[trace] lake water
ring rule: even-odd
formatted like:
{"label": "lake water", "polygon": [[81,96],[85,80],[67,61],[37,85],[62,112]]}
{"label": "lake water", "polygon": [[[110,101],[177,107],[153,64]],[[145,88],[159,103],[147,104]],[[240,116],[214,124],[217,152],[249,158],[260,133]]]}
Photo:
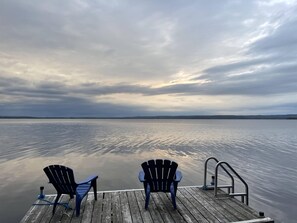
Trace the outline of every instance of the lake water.
{"label": "lake water", "polygon": [[180,185],[203,185],[203,176],[204,160],[210,156],[214,156],[221,160],[228,161],[240,174],[247,182],[250,188],[250,206],[260,211],[264,211],[265,215],[276,219],[280,222],[297,222],[297,121],[291,120],[29,120],[0,120],[0,222],[18,222],[24,215],[38,195],[40,186],[45,185],[45,194],[51,194],[55,192],[43,172],[44,167],[51,164],[60,164],[68,166],[74,170],[77,181],[82,180],[90,174],[99,174],[98,190],[142,188],[137,178],[141,162],[154,158],[164,158],[174,160],[179,163],[179,168],[183,173],[183,178]]}

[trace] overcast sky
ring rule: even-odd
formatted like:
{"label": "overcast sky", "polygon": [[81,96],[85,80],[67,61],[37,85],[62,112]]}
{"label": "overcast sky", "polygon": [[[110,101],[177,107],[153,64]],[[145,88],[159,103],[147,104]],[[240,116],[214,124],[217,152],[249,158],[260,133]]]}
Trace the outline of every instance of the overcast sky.
{"label": "overcast sky", "polygon": [[148,115],[196,115],[245,114],[290,114],[297,113],[297,1],[231,0],[217,1],[219,0],[192,1],[184,0],[156,1],[95,0],[91,1],[75,0],[51,0],[47,1],[33,0],[28,1],[0,0],[0,115],[59,116],[125,116]]}

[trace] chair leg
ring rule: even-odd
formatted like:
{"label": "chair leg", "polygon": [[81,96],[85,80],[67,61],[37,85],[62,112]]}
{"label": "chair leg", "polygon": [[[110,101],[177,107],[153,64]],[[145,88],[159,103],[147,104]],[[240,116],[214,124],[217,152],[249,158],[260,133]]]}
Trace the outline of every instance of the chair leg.
{"label": "chair leg", "polygon": [[175,197],[177,192],[177,187],[178,183],[177,182],[173,182],[174,186],[174,187]]}
{"label": "chair leg", "polygon": [[145,205],[145,209],[149,208],[148,207],[149,202],[150,198],[150,187],[148,184],[145,192],[146,196]]}
{"label": "chair leg", "polygon": [[80,210],[81,202],[82,201],[79,197],[78,199],[78,196],[76,196],[76,208],[75,206],[76,212],[76,216],[77,218],[80,214]]}
{"label": "chair leg", "polygon": [[170,191],[173,207],[174,205],[174,209],[176,209],[176,193],[174,189],[174,185],[172,183],[170,187]]}
{"label": "chair leg", "polygon": [[97,180],[96,179],[92,181],[92,185],[94,193],[95,200],[97,200]]}
{"label": "chair leg", "polygon": [[57,194],[57,196],[54,202],[54,204],[52,214],[54,215],[56,208],[58,202],[61,196],[61,194]]}

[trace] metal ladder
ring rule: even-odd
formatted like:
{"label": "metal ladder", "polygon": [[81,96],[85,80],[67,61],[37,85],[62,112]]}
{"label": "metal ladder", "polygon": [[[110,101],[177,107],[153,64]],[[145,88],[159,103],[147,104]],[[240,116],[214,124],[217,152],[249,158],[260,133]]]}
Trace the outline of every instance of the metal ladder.
{"label": "metal ladder", "polygon": [[[214,190],[214,194],[217,198],[218,192],[218,188],[227,188],[228,190],[228,195],[232,197],[236,197],[239,196],[241,197],[241,201],[247,205],[249,204],[249,197],[248,186],[247,184],[237,172],[232,168],[230,164],[224,161],[220,161],[214,157],[210,157],[205,161],[204,168],[204,183],[202,188],[205,190]],[[212,180],[210,185],[207,185],[206,180],[207,182],[207,165],[209,160],[213,160],[217,163],[215,169],[215,174],[216,175],[212,176]],[[218,185],[218,170],[220,166],[227,174],[230,178],[231,180],[231,184],[225,185]],[[241,193],[235,193],[235,188],[234,179],[233,175],[234,175],[244,184],[245,188],[245,192]]]}

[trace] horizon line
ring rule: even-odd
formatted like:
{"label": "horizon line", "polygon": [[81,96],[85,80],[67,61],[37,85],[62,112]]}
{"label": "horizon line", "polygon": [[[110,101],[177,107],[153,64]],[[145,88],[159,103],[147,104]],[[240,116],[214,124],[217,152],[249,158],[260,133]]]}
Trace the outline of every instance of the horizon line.
{"label": "horizon line", "polygon": [[14,116],[0,115],[0,119],[297,119],[297,114],[288,114],[266,115],[262,115],[258,114],[260,115],[164,115],[142,116],[68,116]]}

